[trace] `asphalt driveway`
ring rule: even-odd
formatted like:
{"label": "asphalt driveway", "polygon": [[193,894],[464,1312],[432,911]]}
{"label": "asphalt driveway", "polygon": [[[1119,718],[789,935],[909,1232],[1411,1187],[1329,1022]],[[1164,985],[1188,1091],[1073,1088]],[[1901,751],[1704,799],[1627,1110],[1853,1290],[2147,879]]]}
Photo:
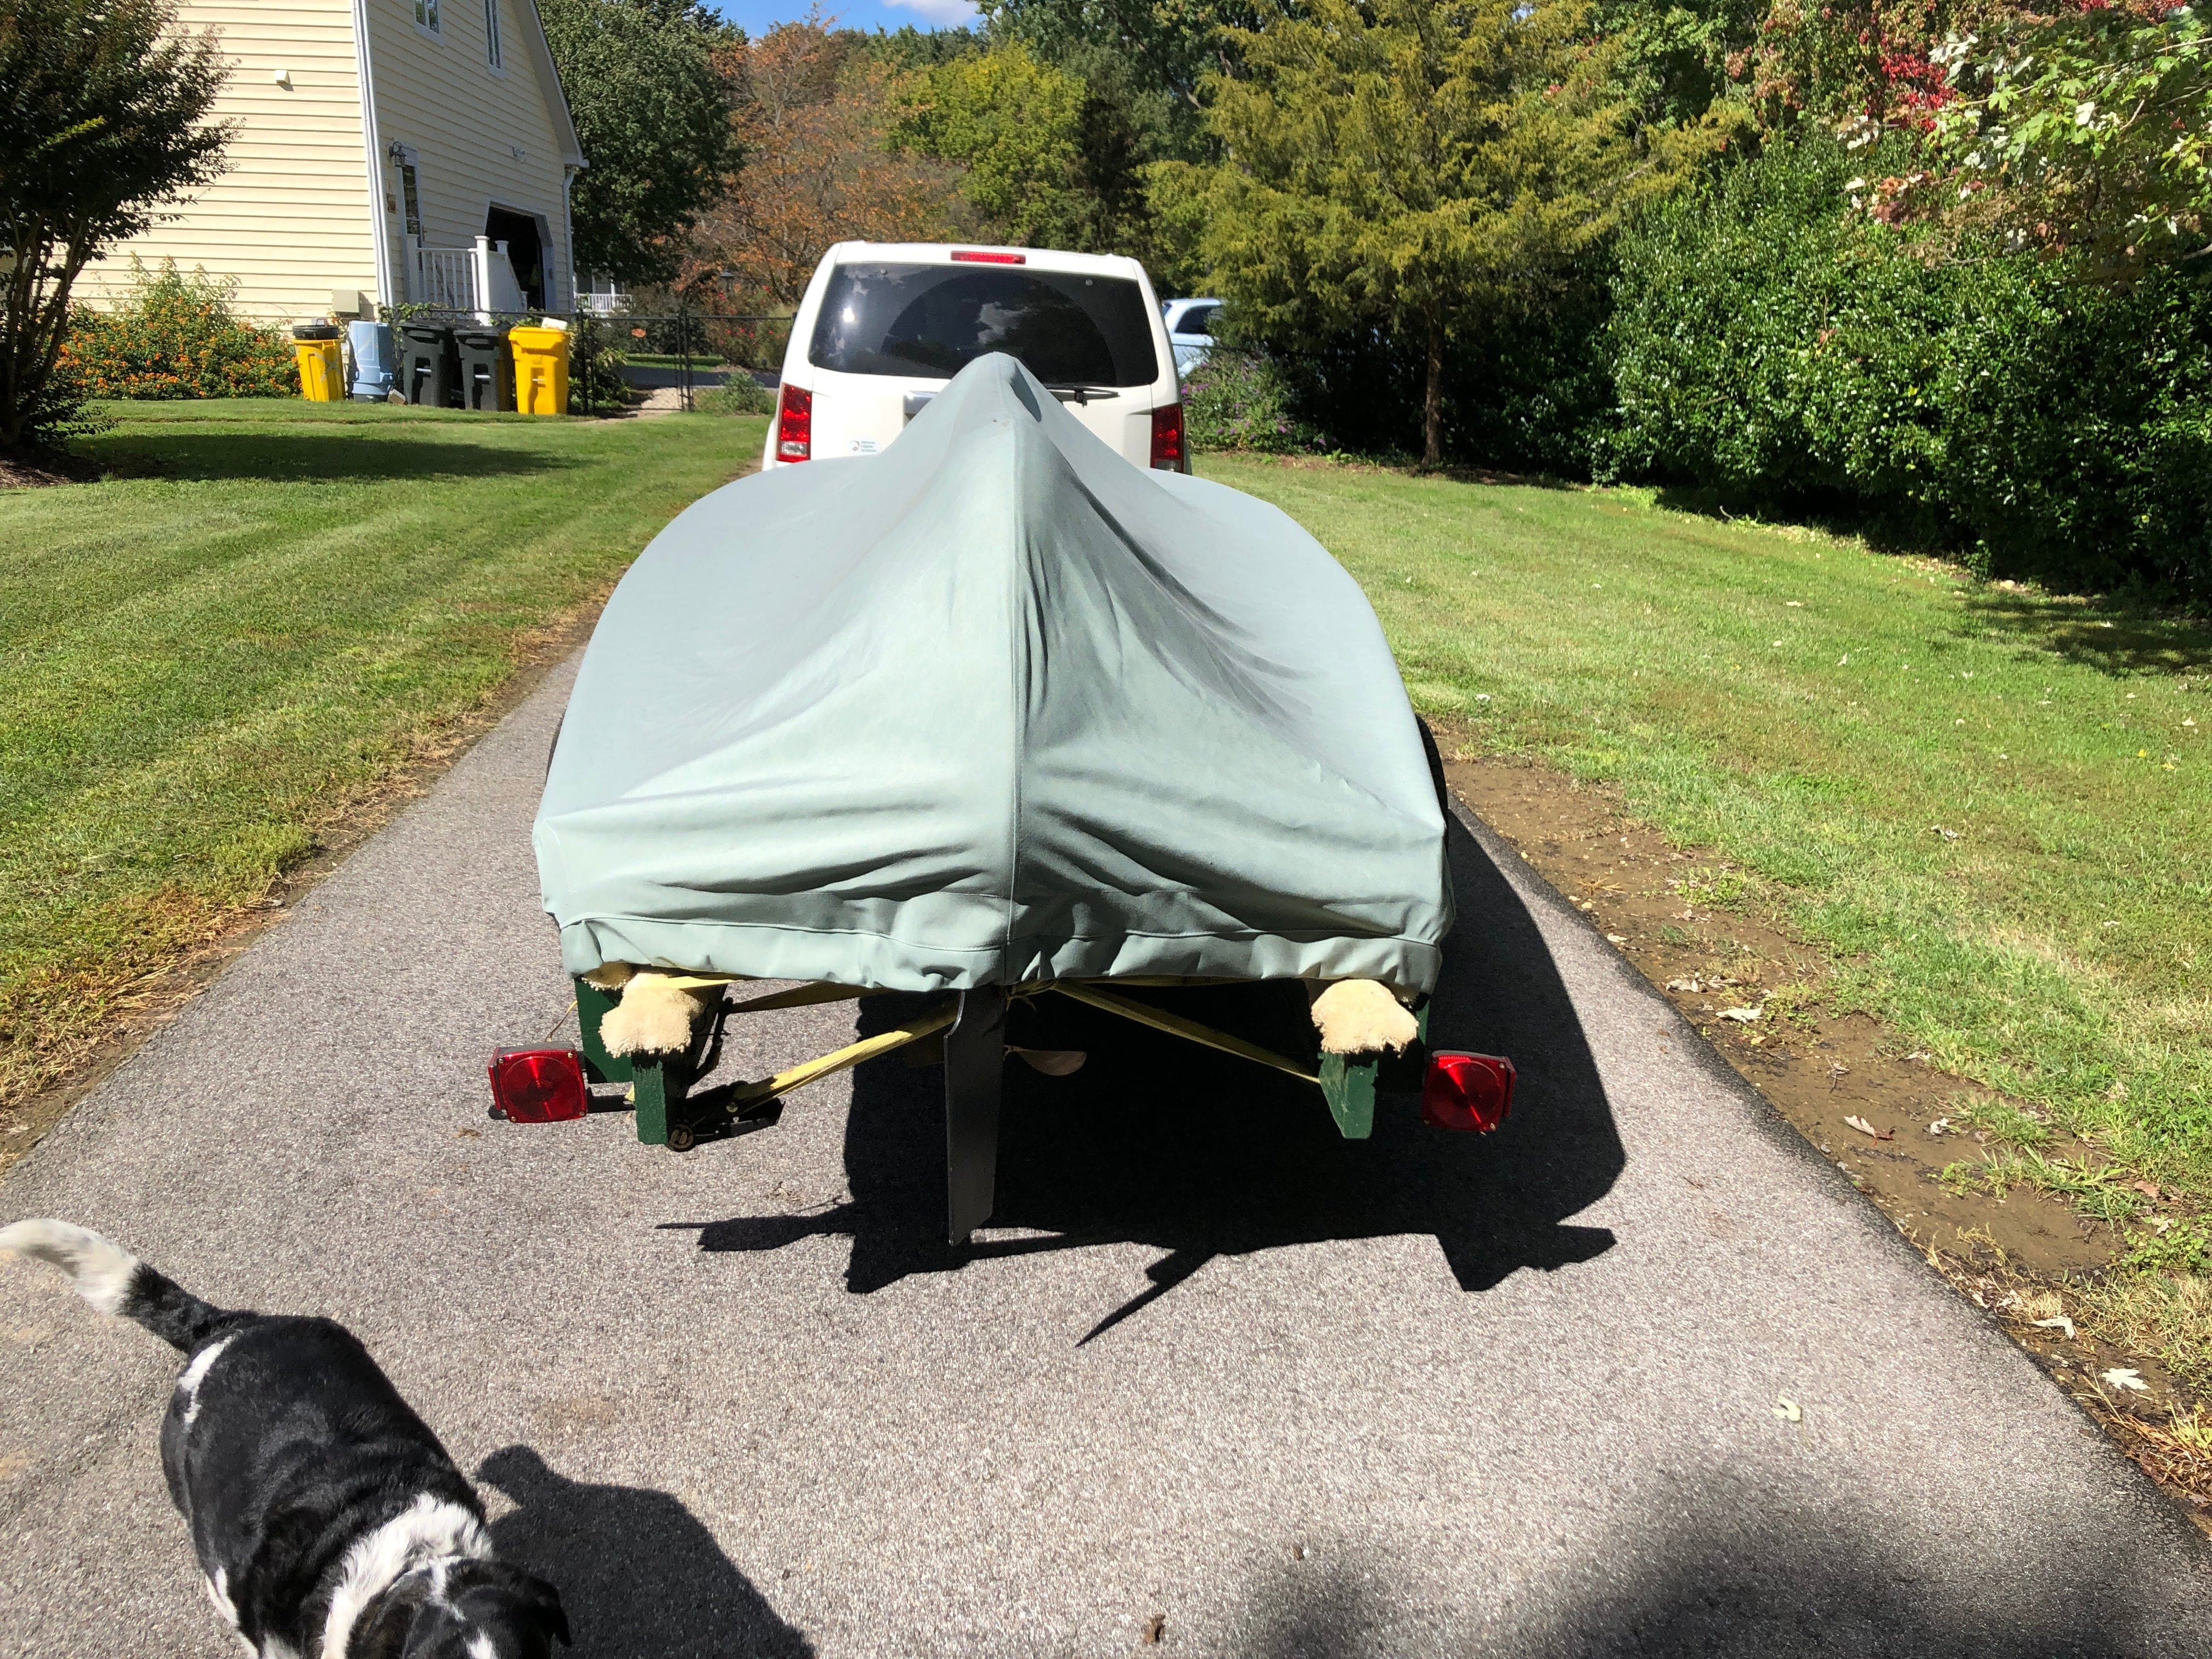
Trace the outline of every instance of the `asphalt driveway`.
{"label": "asphalt driveway", "polygon": [[[353,1325],[492,1497],[501,1547],[562,1585],[582,1655],[1093,1655],[1158,1651],[1217,1655],[2179,1655],[2212,1644],[2212,1548],[2002,1336],[1936,1279],[1845,1180],[1763,1108],[1582,920],[1477,830],[1455,838],[1462,921],[1433,1034],[1520,1061],[1517,1114],[1487,1139],[1427,1132],[1402,1102],[1364,1145],[1340,1142],[1317,1102],[1254,1069],[1117,1035],[1071,1080],[1011,1073],[998,1226],[963,1256],[944,1248],[938,1076],[893,1057],[794,1096],[779,1124],[682,1156],[637,1146],[622,1115],[532,1129],[486,1121],[484,1059],[559,1027],[568,995],[537,896],[526,835],[565,672],[319,887],[0,1182],[0,1220],[53,1213],[106,1230],[213,1301],[332,1315]],[[153,1338],[93,1315],[49,1272],[4,1261],[0,1285],[0,1653],[58,1656],[228,1656],[161,1484],[155,1432],[176,1366]],[[751,1076],[851,1037],[847,1005],[781,1014],[735,1031],[728,1063]]]}

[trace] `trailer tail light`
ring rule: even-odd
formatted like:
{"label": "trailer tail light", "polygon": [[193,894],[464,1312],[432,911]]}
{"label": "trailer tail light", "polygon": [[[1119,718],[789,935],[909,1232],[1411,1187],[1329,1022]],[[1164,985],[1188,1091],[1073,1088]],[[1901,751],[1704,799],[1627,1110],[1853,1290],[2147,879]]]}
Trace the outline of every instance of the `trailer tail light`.
{"label": "trailer tail light", "polygon": [[956,250],[950,254],[951,261],[959,262],[1016,265],[1026,264],[1026,255],[1018,252],[986,250]]}
{"label": "trailer tail light", "polygon": [[1432,1127],[1453,1130],[1489,1132],[1498,1128],[1509,1114],[1516,1073],[1510,1059],[1475,1054],[1448,1052],[1432,1054],[1424,1079],[1421,1100],[1423,1120]]}
{"label": "trailer tail light", "polygon": [[1152,415],[1151,465],[1153,469],[1182,471],[1185,456],[1184,410],[1179,402],[1154,408]]}
{"label": "trailer tail light", "polygon": [[579,1051],[564,1048],[501,1049],[494,1056],[489,1069],[493,1100],[492,1115],[513,1122],[531,1123],[570,1121],[585,1116],[590,1103]]}
{"label": "trailer tail light", "polygon": [[811,459],[811,392],[787,383],[781,386],[779,401],[777,454],[780,460],[789,462],[805,461]]}

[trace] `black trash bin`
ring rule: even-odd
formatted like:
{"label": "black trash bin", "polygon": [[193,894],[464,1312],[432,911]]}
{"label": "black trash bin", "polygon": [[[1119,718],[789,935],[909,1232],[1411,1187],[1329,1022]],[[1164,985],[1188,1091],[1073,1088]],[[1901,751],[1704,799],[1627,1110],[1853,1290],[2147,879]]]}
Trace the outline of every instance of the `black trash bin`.
{"label": "black trash bin", "polygon": [[512,363],[505,326],[463,325],[453,331],[459,367],[459,384],[461,406],[473,410],[512,411],[515,409]]}
{"label": "black trash bin", "polygon": [[402,325],[399,346],[399,387],[407,404],[442,407],[459,406],[459,380],[453,329],[446,324],[410,322]]}

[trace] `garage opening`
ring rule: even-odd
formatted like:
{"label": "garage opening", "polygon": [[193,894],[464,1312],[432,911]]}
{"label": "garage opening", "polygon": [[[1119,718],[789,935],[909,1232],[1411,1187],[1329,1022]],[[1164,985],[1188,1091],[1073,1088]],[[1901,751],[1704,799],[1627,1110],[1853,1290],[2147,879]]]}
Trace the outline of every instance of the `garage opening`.
{"label": "garage opening", "polygon": [[505,241],[516,281],[530,309],[543,311],[546,307],[544,240],[538,217],[494,205],[488,212],[483,234],[493,242]]}

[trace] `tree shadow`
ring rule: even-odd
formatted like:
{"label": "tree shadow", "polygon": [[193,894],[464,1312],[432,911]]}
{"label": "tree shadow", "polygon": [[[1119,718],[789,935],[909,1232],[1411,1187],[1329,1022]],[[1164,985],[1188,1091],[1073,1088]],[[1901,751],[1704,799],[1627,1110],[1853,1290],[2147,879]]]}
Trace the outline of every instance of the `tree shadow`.
{"label": "tree shadow", "polygon": [[234,480],[298,482],[404,480],[422,481],[528,475],[563,469],[573,464],[565,459],[520,449],[395,434],[392,425],[379,422],[372,437],[357,428],[333,422],[328,428],[268,432],[132,434],[121,441],[91,441],[80,447],[86,456],[121,474],[186,482]]}
{"label": "tree shadow", "polygon": [[[1725,1474],[1684,1487],[1674,1510],[1652,1516],[1601,1559],[1559,1564],[1539,1577],[1561,1582],[1564,1592],[1521,1594],[1504,1621],[1488,1626],[1479,1651],[1522,1659],[1776,1659],[1801,1655],[1917,1659],[2136,1659],[2199,1651],[2205,1599],[2189,1578],[2204,1546],[2178,1513],[2154,1519],[2149,1537],[2070,1541],[2038,1561],[1979,1562],[1972,1537],[1962,1534],[1951,1563],[1931,1562],[1882,1529],[1880,1516],[1792,1503],[1786,1505]],[[1309,1562],[1285,1565],[1250,1588],[1246,1616],[1254,1633],[1241,1649],[1253,1659],[1352,1659],[1422,1645],[1407,1642],[1404,1604],[1370,1563],[1321,1548]]]}
{"label": "tree shadow", "polygon": [[[1459,914],[1430,1015],[1432,1046],[1512,1054],[1521,1069],[1515,1112],[1502,1130],[1484,1137],[1427,1128],[1412,1097],[1384,1096],[1370,1140],[1343,1140],[1314,1087],[1055,996],[1015,1009],[1009,1041],[1030,1047],[1085,1049],[1091,1060],[1074,1077],[1053,1079],[1008,1063],[994,1230],[1027,1230],[1030,1237],[984,1237],[959,1250],[945,1245],[943,1074],[890,1058],[857,1069],[844,1146],[850,1200],[818,1213],[741,1217],[696,1226],[707,1251],[763,1251],[819,1234],[851,1237],[848,1289],[865,1295],[912,1274],[958,1270],[974,1261],[1131,1241],[1160,1249],[1147,1291],[1117,1309],[1101,1309],[1087,1342],[1168,1293],[1215,1258],[1307,1243],[1406,1234],[1431,1234],[1463,1290],[1486,1290],[1522,1267],[1553,1269],[1592,1259],[1615,1242],[1607,1230],[1565,1224],[1609,1189],[1624,1163],[1622,1147],[1578,1018],[1532,918],[1479,844],[1454,820],[1449,843]],[[1312,1042],[1302,988],[1277,982],[1157,994],[1190,1016],[1290,1052]],[[860,1004],[863,1033],[889,1029],[928,1000],[883,995]]]}
{"label": "tree shadow", "polygon": [[515,1444],[492,1454],[477,1474],[520,1505],[490,1524],[497,1555],[550,1581],[561,1593],[580,1659],[812,1659],[813,1644],[781,1619],[722,1552],[711,1534],[675,1497],[656,1490],[572,1481],[552,1470],[531,1447]]}
{"label": "tree shadow", "polygon": [[2212,623],[2203,617],[2160,611],[2144,604],[2086,604],[2080,599],[2053,595],[2008,584],[1985,584],[1973,590],[1966,608],[1967,618],[1982,629],[2009,635],[2024,650],[2053,654],[2113,677],[2139,674],[2182,675],[2212,669]]}

